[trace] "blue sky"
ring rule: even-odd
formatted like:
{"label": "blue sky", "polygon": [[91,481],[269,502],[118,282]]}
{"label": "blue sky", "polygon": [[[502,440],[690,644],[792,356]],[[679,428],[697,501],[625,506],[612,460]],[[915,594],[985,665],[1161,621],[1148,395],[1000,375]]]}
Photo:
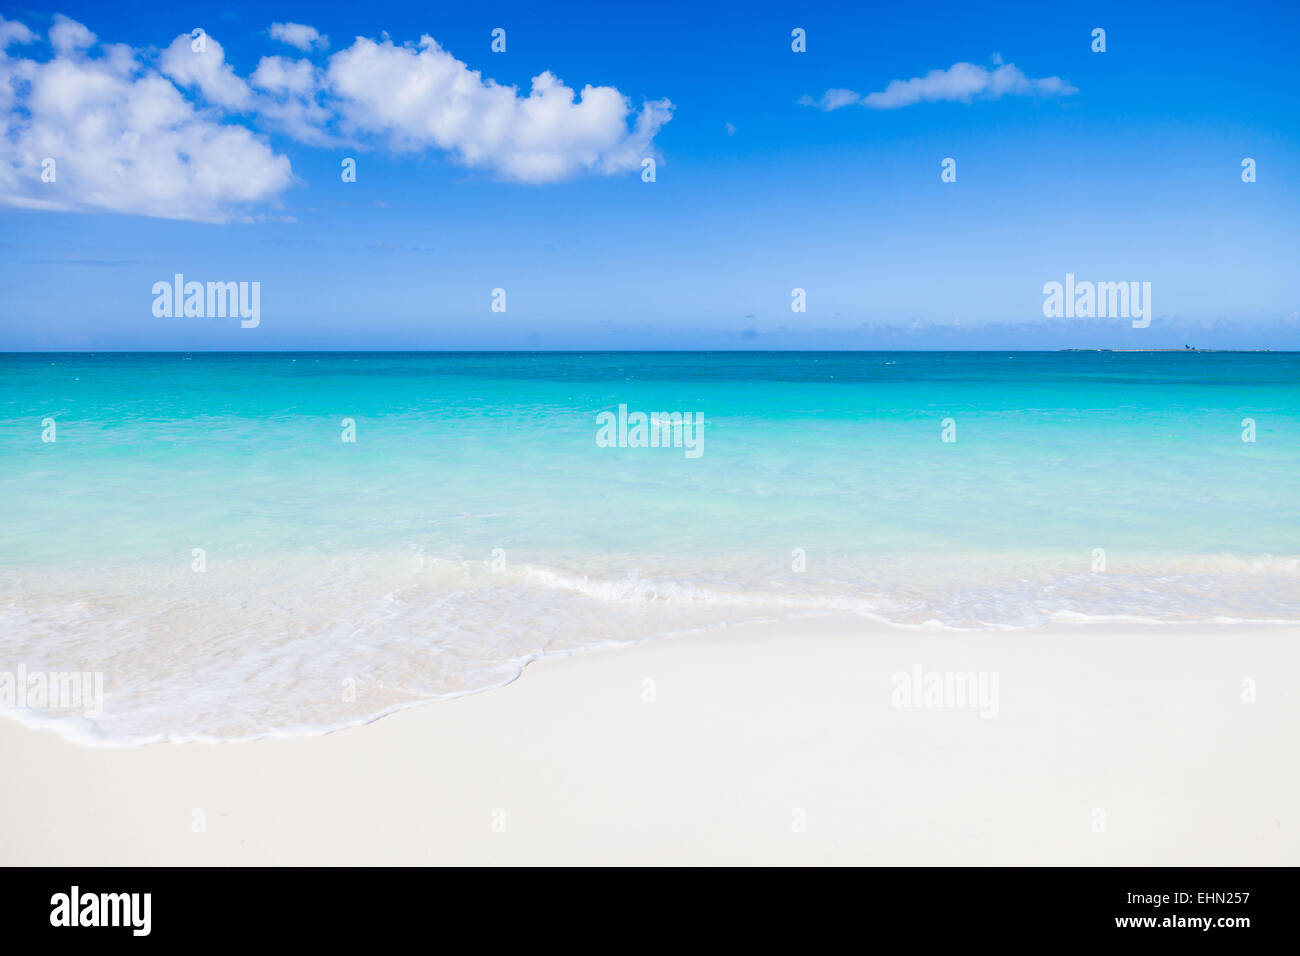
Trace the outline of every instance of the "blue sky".
{"label": "blue sky", "polygon": [[[1297,144],[1297,4],[1003,4],[996,12],[965,5],[728,4],[719,7],[585,4],[366,5],[256,4],[63,3],[1,7],[9,28],[5,140],[0,161],[0,349],[585,348],[813,348],[1300,347],[1300,148]],[[1144,330],[1123,319],[1046,319],[1042,286],[1069,273],[1083,280],[1151,282],[1154,318]],[[261,282],[261,324],[253,330],[227,319],[155,317],[151,287],[180,271],[188,280]],[[964,97],[944,75],[930,81],[935,101],[822,109],[799,102],[841,88],[863,96],[962,62],[990,72],[1013,64],[1021,87]],[[29,89],[35,71],[62,57],[68,70],[101,71],[117,56],[124,98],[105,115]],[[424,33],[434,37],[466,98],[457,112],[426,87],[393,94]],[[613,87],[599,103],[533,121],[522,99],[546,70],[572,89]],[[318,78],[301,102],[266,92],[264,56]],[[179,142],[186,179],[168,195],[139,169]],[[159,112],[173,95],[186,105],[178,131],[134,128]],[[60,157],[56,183],[40,182],[40,160],[71,142],[105,144]],[[186,60],[194,26],[220,46],[218,59]],[[642,182],[641,155],[656,157],[656,182]],[[520,92],[484,91],[469,70]],[[342,158],[357,159],[357,182],[340,181]],[[944,157],[957,159],[957,182],[939,181]],[[807,30],[807,53],[791,51],[793,28]],[[806,289],[807,312],[790,311],[793,288]],[[1241,182],[1242,158],[1256,160],[1257,182]],[[1106,53],[1091,52],[1093,28],[1106,29]],[[490,311],[494,288],[506,289],[506,312]],[[490,50],[495,27],[506,30],[506,53]],[[120,148],[138,164],[113,164]]]}

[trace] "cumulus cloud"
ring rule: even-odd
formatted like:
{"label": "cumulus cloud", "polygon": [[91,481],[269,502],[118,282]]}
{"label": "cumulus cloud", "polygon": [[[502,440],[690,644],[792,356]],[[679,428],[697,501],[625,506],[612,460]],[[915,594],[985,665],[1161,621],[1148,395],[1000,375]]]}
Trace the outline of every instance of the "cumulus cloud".
{"label": "cumulus cloud", "polygon": [[[95,35],[81,24],[58,15],[50,32],[50,59],[13,58],[10,48],[36,39],[25,25],[0,18],[0,204],[77,211],[97,209],[170,218],[218,221],[250,217],[259,205],[273,201],[295,182],[287,157],[276,153],[261,134],[272,131],[307,145],[446,152],[455,162],[522,183],[546,183],[585,173],[610,174],[639,169],[643,157],[656,154],[653,138],[673,114],[668,100],[647,101],[639,110],[614,87],[585,85],[578,93],[548,71],[534,77],[528,94],[481,76],[425,35],[417,46],[359,38],[320,67],[306,59],[266,55],[247,79],[235,71],[215,37],[178,36],[155,57],[122,44],[98,44]],[[324,46],[314,28],[276,23],[272,32],[293,45]],[[41,178],[48,158],[56,164],[53,182]]]}
{"label": "cumulus cloud", "polygon": [[332,111],[321,102],[326,92],[325,72],[306,59],[294,60],[278,56],[262,57],[249,82],[257,91],[255,107],[260,117],[276,129],[305,144],[321,146],[338,146],[341,140],[326,129],[333,119]]}
{"label": "cumulus cloud", "polygon": [[314,49],[324,49],[328,47],[328,37],[321,34],[312,26],[297,23],[277,22],[271,25],[269,32],[271,38],[292,46],[304,52],[308,52]]}
{"label": "cumulus cloud", "polygon": [[[104,210],[166,218],[223,221],[247,215],[247,206],[273,199],[293,182],[290,164],[245,127],[216,123],[200,115],[171,82],[145,66],[129,48],[113,44],[91,57],[94,36],[79,23],[57,18],[50,39],[56,56],[44,62],[0,56],[0,104],[5,108],[0,146],[0,202],[17,207],[71,211]],[[0,35],[21,38],[22,34],[0,21]]]}
{"label": "cumulus cloud", "polygon": [[921,77],[892,80],[884,90],[863,95],[849,89],[830,89],[817,99],[805,95],[798,102],[829,112],[853,104],[875,109],[895,109],[923,102],[950,101],[968,103],[978,99],[992,100],[1007,96],[1064,96],[1076,93],[1078,89],[1059,77],[1031,78],[1013,64],[1004,64],[1000,55],[995,55],[995,68],[991,70],[971,63],[960,62],[945,70],[936,69]]}
{"label": "cumulus cloud", "polygon": [[[638,109],[613,86],[584,86],[577,92],[549,71],[536,75],[526,95],[472,70],[427,35],[407,46],[360,38],[319,66],[306,59],[266,55],[247,78],[239,77],[214,36],[179,35],[157,55],[121,44],[103,44],[81,23],[57,15],[49,33],[49,60],[14,58],[12,48],[37,39],[23,23],[0,19],[0,203],[30,208],[114,211],[178,219],[217,221],[247,218],[258,205],[273,201],[295,182],[287,157],[273,151],[261,134],[277,133],[311,146],[346,146],[404,152],[443,152],[456,162],[520,183],[554,182],[584,173],[613,174],[640,168],[644,156],[655,156],[654,137],[673,114],[669,100],[650,100]],[[301,49],[325,48],[326,38],[302,23],[272,23],[272,36]]]}
{"label": "cumulus cloud", "polygon": [[56,52],[63,55],[70,55],[94,45],[97,37],[85,26],[61,14],[56,14],[49,35],[50,43]]}
{"label": "cumulus cloud", "polygon": [[11,44],[25,44],[35,42],[36,34],[19,21],[8,21],[0,16],[0,54]]}
{"label": "cumulus cloud", "polygon": [[318,78],[320,71],[308,60],[292,60],[278,56],[262,57],[250,80],[252,85],[264,90],[301,95],[306,95],[315,91],[321,85]]}
{"label": "cumulus cloud", "polygon": [[638,168],[658,130],[670,119],[673,107],[667,99],[647,103],[635,114],[628,99],[612,87],[585,86],[579,96],[549,71],[534,76],[528,96],[484,77],[443,49],[432,37],[424,35],[417,48],[362,38],[329,59],[328,76],[332,93],[339,98],[344,119],[352,130],[381,135],[392,150],[405,151],[438,147],[466,165],[489,168],[518,181],[537,183],[559,180],[583,171],[614,173]]}
{"label": "cumulus cloud", "polygon": [[252,95],[248,84],[236,74],[232,66],[225,61],[224,49],[214,37],[203,36],[201,46],[196,49],[197,41],[187,34],[181,34],[163,51],[160,61],[160,71],[183,88],[196,89],[212,104],[233,110],[242,110],[251,105]]}

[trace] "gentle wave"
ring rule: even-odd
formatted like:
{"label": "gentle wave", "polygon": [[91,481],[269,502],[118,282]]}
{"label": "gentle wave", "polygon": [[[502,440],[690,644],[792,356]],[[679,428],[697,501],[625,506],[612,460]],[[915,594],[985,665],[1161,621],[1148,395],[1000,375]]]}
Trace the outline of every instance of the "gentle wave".
{"label": "gentle wave", "polygon": [[766,559],[755,555],[687,562],[625,555],[503,565],[402,551],[213,561],[204,573],[147,565],[95,569],[43,568],[0,572],[0,673],[100,673],[105,687],[102,713],[87,716],[84,708],[5,707],[7,715],[93,746],[311,735],[364,723],[407,706],[492,689],[512,681],[534,659],[738,624],[830,614],[860,618],[865,628],[980,632],[1105,623],[1162,627],[1300,624],[1300,560],[1289,557],[1209,556],[1143,560],[1093,574],[1071,561],[1011,561],[1004,558],[826,559],[806,572],[758,571]]}

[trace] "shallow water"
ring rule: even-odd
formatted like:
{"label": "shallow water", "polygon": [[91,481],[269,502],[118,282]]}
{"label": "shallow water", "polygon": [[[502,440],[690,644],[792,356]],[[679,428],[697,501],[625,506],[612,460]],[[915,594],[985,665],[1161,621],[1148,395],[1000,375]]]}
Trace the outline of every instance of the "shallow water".
{"label": "shallow water", "polygon": [[[99,744],[319,731],[356,722],[405,704],[497,686],[535,657],[700,627],[834,610],[893,627],[1032,628],[1055,622],[1118,619],[1156,624],[1300,621],[1300,356],[1290,353],[392,353],[0,355],[0,488],[7,506],[0,542],[0,668],[104,673],[104,713],[52,708],[9,712]],[[622,405],[634,412],[703,414],[702,455],[692,459],[683,448],[599,447],[596,415]],[[1255,442],[1242,441],[1245,418],[1254,420]],[[356,442],[343,442],[345,418],[355,423]]]}

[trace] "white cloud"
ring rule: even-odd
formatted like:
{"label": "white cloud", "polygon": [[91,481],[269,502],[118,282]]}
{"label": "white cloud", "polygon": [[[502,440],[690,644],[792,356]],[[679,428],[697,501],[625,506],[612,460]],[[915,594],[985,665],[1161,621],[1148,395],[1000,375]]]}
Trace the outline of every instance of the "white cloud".
{"label": "white cloud", "polygon": [[194,50],[190,35],[181,34],[164,50],[160,59],[160,70],[183,88],[195,91],[209,104],[233,113],[255,114],[267,127],[309,145],[336,145],[337,139],[324,131],[334,115],[320,102],[324,89],[324,72],[308,60],[273,56],[263,57],[248,80],[239,77],[225,58],[224,48],[214,37],[206,36],[201,51]]}
{"label": "white cloud", "polygon": [[198,89],[209,103],[232,110],[244,110],[252,104],[252,93],[247,83],[236,75],[233,68],[225,60],[223,46],[212,36],[204,37],[201,49],[195,51],[191,35],[181,34],[163,51],[160,61],[160,71],[184,88]]}
{"label": "white cloud", "polygon": [[994,55],[995,69],[990,70],[970,63],[960,62],[945,70],[934,70],[922,77],[891,81],[884,90],[863,95],[847,89],[830,89],[817,100],[805,95],[798,101],[802,104],[829,111],[852,105],[860,105],[875,109],[895,109],[923,102],[951,101],[968,103],[978,99],[997,99],[1007,95],[1024,96],[1062,96],[1074,94],[1079,91],[1060,77],[1030,78],[1013,64],[1003,64],[1000,55]]}
{"label": "white cloud", "polygon": [[0,16],[0,55],[12,43],[23,44],[33,43],[36,39],[36,34],[19,21],[9,21]]}
{"label": "white cloud", "polygon": [[61,14],[55,14],[54,23],[49,32],[49,40],[56,53],[67,56],[90,47],[96,42],[96,36],[82,24]]}
{"label": "white cloud", "polygon": [[310,94],[319,87],[318,75],[319,71],[313,64],[306,60],[292,60],[278,56],[262,57],[250,80],[251,84],[259,89],[303,95]]}
{"label": "white cloud", "polygon": [[[523,183],[551,182],[585,173],[611,174],[639,169],[643,157],[656,154],[653,138],[673,113],[668,100],[648,101],[638,110],[613,86],[586,86],[578,94],[548,71],[535,76],[528,94],[483,77],[424,35],[418,47],[361,39],[333,56],[324,70],[307,60],[267,55],[246,80],[226,61],[223,46],[209,35],[196,51],[189,34],[181,34],[157,56],[155,70],[148,54],[122,44],[99,45],[87,27],[59,15],[50,31],[51,59],[12,58],[7,48],[36,38],[23,24],[0,19],[0,204],[64,210],[104,210],[169,218],[220,221],[249,217],[258,205],[273,201],[295,181],[287,157],[276,153],[254,130],[276,131],[310,146],[352,145],[402,151],[444,151],[456,162]],[[43,159],[56,160],[56,181],[41,181]]]}
{"label": "white cloud", "polygon": [[305,59],[293,60],[278,56],[262,57],[250,80],[251,86],[261,91],[254,105],[260,117],[296,140],[310,145],[329,146],[338,145],[338,138],[326,132],[326,128],[333,118],[331,111],[320,102],[325,89],[324,71]]}
{"label": "white cloud", "polygon": [[830,111],[860,102],[861,95],[852,90],[835,88],[828,90],[819,98],[815,100],[808,95],[802,96],[798,102],[802,105],[812,106],[825,111]]}
{"label": "white cloud", "polygon": [[292,46],[304,52],[308,52],[314,48],[323,49],[328,47],[328,37],[321,34],[312,26],[301,24],[276,22],[271,25],[269,32],[271,38]]}
{"label": "white cloud", "polygon": [[[166,218],[221,221],[248,216],[248,207],[274,199],[294,181],[287,157],[276,154],[244,126],[219,124],[202,116],[168,80],[146,67],[128,47],[104,47],[99,58],[85,54],[85,27],[63,19],[50,32],[59,31],[59,41],[50,40],[57,54],[47,62],[0,57],[0,89],[5,93],[4,136],[0,138],[0,202],[17,207],[71,211],[102,210]],[[42,182],[44,159],[55,160],[55,182]]]}
{"label": "white cloud", "polygon": [[343,118],[353,130],[382,135],[393,150],[443,149],[468,166],[489,168],[513,180],[536,183],[555,181],[585,171],[613,173],[639,168],[642,158],[651,153],[654,134],[671,118],[673,105],[666,100],[648,102],[635,114],[627,98],[612,87],[585,86],[579,95],[548,71],[534,77],[527,97],[471,70],[425,34],[417,48],[395,46],[391,41],[377,42],[362,38],[330,59],[328,73],[331,93],[340,99]]}

